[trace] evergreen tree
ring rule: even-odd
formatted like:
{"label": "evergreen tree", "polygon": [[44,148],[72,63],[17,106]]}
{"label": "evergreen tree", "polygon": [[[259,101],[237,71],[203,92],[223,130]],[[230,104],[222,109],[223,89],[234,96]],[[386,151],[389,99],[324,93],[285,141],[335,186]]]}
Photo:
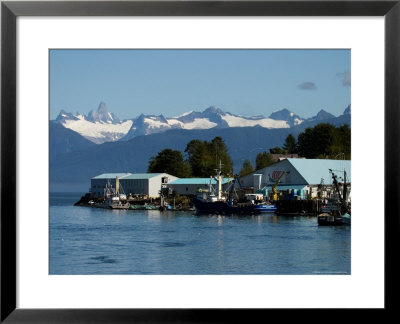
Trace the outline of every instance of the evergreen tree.
{"label": "evergreen tree", "polygon": [[295,137],[291,134],[289,134],[286,138],[283,148],[288,154],[292,154],[297,153],[297,145]]}
{"label": "evergreen tree", "polygon": [[182,155],[180,151],[174,150],[168,148],[158,153],[157,156],[151,158],[149,163],[148,172],[153,173],[167,173],[181,178],[190,177],[190,168],[188,163],[184,160]]}
{"label": "evergreen tree", "polygon": [[242,167],[240,171],[240,175],[241,177],[251,173],[254,171],[253,167],[250,161],[246,159],[244,162]]}
{"label": "evergreen tree", "polygon": [[258,170],[275,163],[271,154],[266,152],[261,152],[263,153],[258,153],[256,157],[256,170]]}
{"label": "evergreen tree", "polygon": [[[341,157],[337,157],[338,154],[343,153],[344,153],[344,159],[346,159],[350,160],[351,158],[351,131],[348,125],[346,124],[345,124],[336,129],[336,135],[334,139],[334,146],[330,149],[332,150],[331,154],[335,154],[336,155],[331,158],[343,158],[343,156]],[[335,151],[333,150],[336,149]]]}
{"label": "evergreen tree", "polygon": [[297,144],[298,142],[298,152],[301,157],[311,158],[314,154],[312,130],[311,128],[306,128],[305,131],[299,134]]}
{"label": "evergreen tree", "polygon": [[200,177],[208,177],[215,174],[215,169],[219,168],[221,161],[222,167],[222,173],[225,177],[231,175],[233,164],[228,152],[226,145],[221,137],[216,137],[210,142],[206,141],[194,140],[190,141],[187,145],[185,151],[187,154],[187,160],[190,166],[193,176]]}
{"label": "evergreen tree", "polygon": [[214,158],[216,168],[219,168],[221,162],[222,167],[221,169],[222,173],[225,177],[230,176],[232,175],[233,165],[233,163],[229,155],[228,150],[225,143],[221,137],[217,136],[212,140],[208,146],[209,146],[209,150],[211,151]]}
{"label": "evergreen tree", "polygon": [[185,151],[188,157],[187,160],[190,166],[192,175],[198,177],[203,177],[204,174],[207,174],[207,177],[214,173],[209,174],[209,170],[212,169],[212,157],[209,151],[205,142],[198,140],[191,140],[187,145]]}
{"label": "evergreen tree", "polygon": [[283,149],[279,147],[273,147],[275,148],[270,148],[269,151],[271,154],[286,154],[286,151]]}
{"label": "evergreen tree", "polygon": [[312,137],[313,135],[313,144],[314,152],[313,157],[322,158],[326,158],[330,156],[331,151],[331,147],[334,143],[335,133],[335,127],[330,124],[322,123],[324,124],[319,124],[314,127]]}

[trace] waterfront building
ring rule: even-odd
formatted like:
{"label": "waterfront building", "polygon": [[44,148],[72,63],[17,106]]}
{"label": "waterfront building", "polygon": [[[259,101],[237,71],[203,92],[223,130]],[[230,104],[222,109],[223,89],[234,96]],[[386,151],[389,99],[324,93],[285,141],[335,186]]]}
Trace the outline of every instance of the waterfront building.
{"label": "waterfront building", "polygon": [[116,185],[116,178],[122,179],[126,176],[130,174],[131,173],[105,173],[91,178],[91,185],[90,192],[92,197],[103,197],[104,195],[104,191],[107,184],[108,182],[114,189]]}
{"label": "waterfront building", "polygon": [[333,185],[332,175],[329,170],[332,170],[337,177],[339,183],[344,182],[344,170],[346,173],[346,182],[351,183],[351,160],[345,160],[316,159],[292,158],[287,158],[250,174],[240,178],[241,186],[250,187],[263,193],[265,197],[269,197],[272,192],[272,188],[275,184],[277,190],[280,194],[280,199],[310,199],[315,198],[319,195],[325,196],[329,195]]}
{"label": "waterfront building", "polygon": [[160,191],[162,187],[166,187],[168,183],[178,179],[177,177],[164,173],[105,173],[92,178],[91,181],[91,193],[92,197],[102,197],[104,194],[104,190],[107,183],[109,183],[115,188],[117,176],[121,186],[126,196],[136,196],[134,195],[146,196],[150,198],[155,198],[160,197]]}
{"label": "waterfront building", "polygon": [[[168,187],[172,189],[176,193],[180,195],[196,195],[199,190],[210,190],[210,185],[212,186],[211,190],[215,189],[217,183],[214,178],[181,178],[168,183]],[[222,190],[227,192],[230,182],[234,178],[224,178],[222,182]]]}

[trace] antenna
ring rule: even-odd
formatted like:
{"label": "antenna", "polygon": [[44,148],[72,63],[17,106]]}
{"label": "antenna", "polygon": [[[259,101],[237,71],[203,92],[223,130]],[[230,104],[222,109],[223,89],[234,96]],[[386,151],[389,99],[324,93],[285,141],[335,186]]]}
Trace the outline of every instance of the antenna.
{"label": "antenna", "polygon": [[219,169],[221,173],[222,171],[222,167],[224,164],[223,165],[220,158],[219,165]]}

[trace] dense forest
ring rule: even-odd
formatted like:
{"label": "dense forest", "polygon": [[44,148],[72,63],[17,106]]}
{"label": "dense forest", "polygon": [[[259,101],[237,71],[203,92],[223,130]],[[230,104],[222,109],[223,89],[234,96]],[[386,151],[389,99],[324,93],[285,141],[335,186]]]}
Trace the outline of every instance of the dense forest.
{"label": "dense forest", "polygon": [[297,153],[301,156],[309,159],[316,158],[322,158],[337,159],[339,154],[342,160],[344,155],[344,159],[349,160],[351,159],[351,131],[348,125],[343,125],[339,127],[336,127],[330,124],[321,123],[312,128],[308,128],[303,132],[298,135],[297,143],[295,145],[295,153]]}

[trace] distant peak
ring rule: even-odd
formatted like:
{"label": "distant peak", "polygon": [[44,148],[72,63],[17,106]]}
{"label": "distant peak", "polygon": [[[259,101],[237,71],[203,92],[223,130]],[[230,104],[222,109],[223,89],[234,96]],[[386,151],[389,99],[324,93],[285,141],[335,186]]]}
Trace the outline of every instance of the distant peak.
{"label": "distant peak", "polygon": [[158,117],[161,122],[168,124],[168,123],[167,119],[162,115],[164,114],[160,114]]}
{"label": "distant peak", "polygon": [[105,102],[100,102],[100,103],[97,110],[99,112],[106,113],[107,111],[107,107]]}
{"label": "distant peak", "polygon": [[191,110],[189,111],[177,116],[172,117],[174,118],[178,118],[183,117],[189,115],[195,111]]}
{"label": "distant peak", "polygon": [[282,118],[286,118],[294,116],[294,113],[287,109],[288,108],[283,108],[283,109],[275,111],[271,114],[269,118],[276,119]]}
{"label": "distant peak", "polygon": [[224,112],[220,109],[215,107],[215,106],[211,106],[205,110],[204,113],[213,113],[224,114]]}
{"label": "distant peak", "polygon": [[68,112],[67,112],[63,109],[62,109],[57,117],[56,117],[55,121],[59,123],[63,123],[68,120],[77,120],[79,119],[72,114]]}
{"label": "distant peak", "polygon": [[320,115],[324,116],[328,115],[330,116],[334,116],[323,109],[321,109],[317,114],[317,116],[322,116]]}
{"label": "distant peak", "polygon": [[63,109],[62,109],[59,114],[57,118],[59,121],[59,119],[63,119],[67,118],[72,119],[76,117],[72,114],[68,112],[67,112]]}
{"label": "distant peak", "polygon": [[87,120],[94,122],[117,123],[121,122],[120,121],[118,117],[111,113],[109,113],[105,102],[101,101],[97,109],[98,110],[91,110],[87,116]]}
{"label": "distant peak", "polygon": [[291,113],[291,111],[286,108],[284,108],[278,111],[279,113],[279,111],[282,112]]}
{"label": "distant peak", "polygon": [[309,119],[310,120],[317,120],[319,121],[328,119],[336,117],[328,112],[327,112],[323,109],[321,109],[317,114]]}
{"label": "distant peak", "polygon": [[344,111],[343,114],[351,114],[351,105],[350,103]]}

